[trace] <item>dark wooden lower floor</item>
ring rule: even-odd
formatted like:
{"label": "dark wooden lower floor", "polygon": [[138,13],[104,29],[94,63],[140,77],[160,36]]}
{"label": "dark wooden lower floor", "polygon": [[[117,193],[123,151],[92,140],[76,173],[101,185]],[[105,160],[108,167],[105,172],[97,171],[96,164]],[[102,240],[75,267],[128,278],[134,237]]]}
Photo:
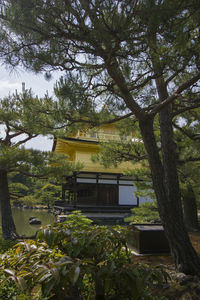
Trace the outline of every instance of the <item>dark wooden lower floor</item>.
{"label": "dark wooden lower floor", "polygon": [[80,210],[85,216],[92,220],[93,220],[94,224],[105,225],[113,225],[117,224],[122,225],[126,224],[124,220],[124,218],[130,216],[130,210],[133,206],[103,206],[81,205],[70,205],[61,201],[56,201],[55,204],[52,209],[54,214],[58,216],[59,218],[69,214],[74,211],[76,210]]}
{"label": "dark wooden lower floor", "polygon": [[53,207],[53,209],[64,212],[68,212],[76,210],[80,210],[83,212],[89,212],[108,213],[130,213],[131,208],[135,207],[131,205],[113,205],[115,206],[109,205],[111,206],[105,205],[97,205],[99,206],[93,205],[85,205],[75,204],[77,205],[68,204],[68,202],[64,201],[55,201]]}

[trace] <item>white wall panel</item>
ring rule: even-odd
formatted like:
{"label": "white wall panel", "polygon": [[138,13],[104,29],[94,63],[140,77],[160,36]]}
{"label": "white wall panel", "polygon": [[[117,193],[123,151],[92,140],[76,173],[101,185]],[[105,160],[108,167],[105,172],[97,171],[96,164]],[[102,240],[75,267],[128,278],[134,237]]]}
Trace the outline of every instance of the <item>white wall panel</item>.
{"label": "white wall panel", "polygon": [[84,178],[77,178],[77,182],[80,183],[96,183],[96,179]]}
{"label": "white wall panel", "polygon": [[134,193],[135,190],[136,192],[136,187],[132,186],[119,186],[119,205],[137,205],[137,199]]}
{"label": "white wall panel", "polygon": [[124,184],[128,185],[126,184],[130,185],[133,185],[133,181],[121,180],[119,180],[119,184],[122,185],[126,185]]}
{"label": "white wall panel", "polygon": [[113,180],[103,179],[99,179],[99,181],[98,182],[102,184],[117,184],[117,180]]}

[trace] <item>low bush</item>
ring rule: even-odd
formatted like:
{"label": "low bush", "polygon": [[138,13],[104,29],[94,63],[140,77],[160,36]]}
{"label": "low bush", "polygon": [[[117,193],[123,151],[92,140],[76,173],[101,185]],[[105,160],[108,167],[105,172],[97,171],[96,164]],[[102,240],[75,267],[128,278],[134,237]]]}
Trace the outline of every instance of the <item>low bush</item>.
{"label": "low bush", "polygon": [[144,265],[131,263],[131,254],[126,245],[126,229],[118,226],[114,227],[98,226],[92,225],[90,220],[87,219],[78,212],[71,214],[66,222],[44,227],[39,233],[35,241],[30,240],[19,243],[1,257],[1,266],[5,275],[14,282],[19,290],[27,297],[33,297],[29,299],[75,299],[102,299],[145,300],[156,299],[150,292],[152,286],[162,284],[167,278],[166,274],[163,270],[150,268]]}
{"label": "low bush", "polygon": [[126,218],[125,221],[131,223],[161,223],[161,221],[159,215],[157,206],[155,202],[148,202],[141,204],[139,207],[131,209],[132,216]]}

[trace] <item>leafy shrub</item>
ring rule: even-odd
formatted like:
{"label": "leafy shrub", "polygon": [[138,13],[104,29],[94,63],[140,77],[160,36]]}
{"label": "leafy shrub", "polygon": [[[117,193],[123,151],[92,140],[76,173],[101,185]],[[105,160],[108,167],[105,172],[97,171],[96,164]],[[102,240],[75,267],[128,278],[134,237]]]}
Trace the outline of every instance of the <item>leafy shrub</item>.
{"label": "leafy shrub", "polygon": [[[35,190],[34,196],[37,200],[39,204],[40,203],[44,205],[49,205],[47,206],[53,205],[56,199],[60,199],[61,197],[61,192],[60,185],[56,185],[48,182],[43,182],[43,186],[37,188],[39,189]],[[42,184],[42,181],[41,182]]]}
{"label": "leafy shrub", "polygon": [[88,225],[92,224],[93,221],[89,219],[84,215],[82,215],[81,211],[77,210],[78,211],[73,211],[73,213],[68,215],[67,217],[67,221],[66,221],[61,224],[67,224],[67,227],[73,228],[73,231],[80,228],[82,229],[87,228]]}
{"label": "leafy shrub", "polygon": [[126,218],[125,221],[131,223],[159,223],[161,222],[160,219],[157,206],[155,202],[148,202],[141,204],[139,207],[131,209],[132,216]]}
{"label": "leafy shrub", "polygon": [[149,292],[153,285],[162,283],[166,279],[166,275],[161,269],[153,269],[143,265],[131,263],[131,254],[127,248],[125,239],[126,233],[126,229],[118,226],[113,227],[99,226],[91,225],[91,221],[80,214],[80,212],[77,212],[69,216],[66,222],[44,227],[38,234],[36,241],[26,241],[16,244],[13,250],[10,250],[1,257],[1,265],[7,277],[13,280],[18,288],[28,297],[34,294],[34,299],[92,299],[123,299],[144,300],[153,299]]}
{"label": "leafy shrub", "polygon": [[17,287],[13,281],[8,279],[4,271],[2,270],[0,270],[0,299],[14,299],[12,298],[16,295],[19,295],[21,292]]}
{"label": "leafy shrub", "polygon": [[31,195],[26,195],[28,196],[25,196],[20,199],[20,203],[24,205],[28,205],[33,206],[37,204],[38,202],[38,201],[35,197]]}
{"label": "leafy shrub", "polygon": [[[14,282],[8,282],[5,272],[0,268],[0,299],[9,299],[9,296],[11,300],[12,299],[11,297],[19,292]],[[16,242],[8,240],[4,240],[2,235],[0,233],[0,253],[3,253],[7,251],[13,247],[16,243]]]}

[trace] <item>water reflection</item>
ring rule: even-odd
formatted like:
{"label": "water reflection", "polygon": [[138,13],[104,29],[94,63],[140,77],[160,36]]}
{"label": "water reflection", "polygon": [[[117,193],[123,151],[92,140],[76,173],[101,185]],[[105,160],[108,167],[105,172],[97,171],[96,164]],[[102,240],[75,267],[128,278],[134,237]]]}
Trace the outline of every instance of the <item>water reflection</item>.
{"label": "water reflection", "polygon": [[[53,223],[55,221],[55,217],[51,213],[46,210],[42,210],[26,209],[13,208],[12,210],[13,216],[14,221],[16,226],[17,232],[20,235],[30,236],[35,234],[42,225],[45,225]],[[30,217],[33,216],[41,220],[42,224],[40,225],[30,225],[29,222],[29,217]],[[1,232],[1,227],[0,230]]]}

